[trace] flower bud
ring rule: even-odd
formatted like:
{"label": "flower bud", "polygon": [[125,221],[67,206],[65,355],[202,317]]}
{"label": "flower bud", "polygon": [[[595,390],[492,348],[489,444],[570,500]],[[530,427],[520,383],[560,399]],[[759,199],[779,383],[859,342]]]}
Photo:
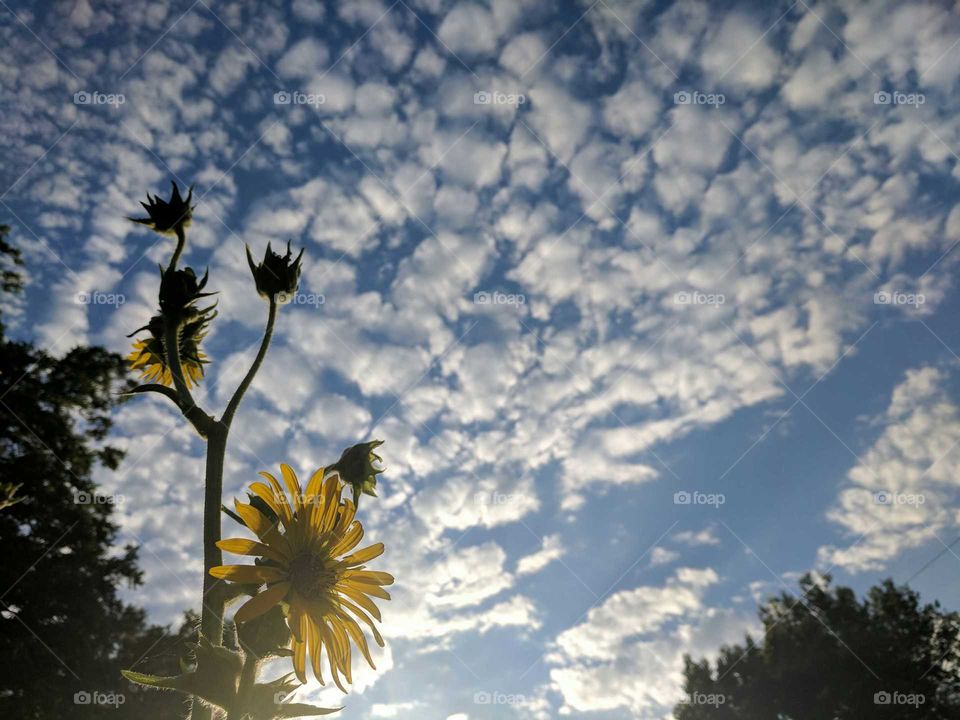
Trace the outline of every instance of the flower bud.
{"label": "flower bud", "polygon": [[282,256],[272,251],[269,242],[261,264],[255,264],[249,246],[246,249],[248,262],[255,281],[258,293],[267,300],[273,299],[280,303],[284,302],[298,290],[303,248],[294,260],[289,241],[286,254]]}
{"label": "flower bud", "polygon": [[202,292],[208,280],[208,272],[199,281],[192,268],[182,269],[171,268],[166,270],[161,270],[161,280],[159,296],[160,309],[164,316],[170,318],[175,321],[193,318],[201,311],[194,307],[194,303],[201,298],[210,296],[215,293]]}
{"label": "flower bud", "polygon": [[181,231],[190,224],[194,207],[190,205],[193,190],[192,185],[185,200],[181,196],[177,184],[172,181],[172,193],[169,201],[165,201],[156,195],[152,197],[148,194],[148,203],[140,202],[148,214],[148,218],[139,218],[127,217],[133,222],[146,225],[159,234],[172,235]]}
{"label": "flower bud", "polygon": [[327,472],[337,472],[344,483],[352,486],[354,505],[358,507],[359,495],[364,494],[376,497],[377,475],[385,471],[381,468],[377,467],[374,462],[382,463],[382,458],[373,451],[384,443],[380,439],[352,446],[343,451],[339,460],[334,464],[327,468]]}

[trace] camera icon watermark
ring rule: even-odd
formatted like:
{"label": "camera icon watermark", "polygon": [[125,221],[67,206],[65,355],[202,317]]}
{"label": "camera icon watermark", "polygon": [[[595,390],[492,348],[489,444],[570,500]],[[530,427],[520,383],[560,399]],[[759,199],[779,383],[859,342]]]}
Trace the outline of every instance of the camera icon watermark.
{"label": "camera icon watermark", "polygon": [[891,692],[885,691],[881,691],[874,694],[874,705],[884,705],[907,706],[917,708],[925,704],[925,695],[920,693],[905,693],[897,691]]}
{"label": "camera icon watermark", "polygon": [[673,302],[677,305],[689,306],[709,306],[716,307],[725,304],[725,295],[721,293],[705,293],[698,291],[680,291],[674,294]]}
{"label": "camera icon watermark", "polygon": [[473,99],[474,105],[502,105],[518,107],[527,102],[526,96],[521,93],[505,93],[497,91],[490,91],[482,90],[474,93]]}
{"label": "camera icon watermark", "polygon": [[288,91],[283,90],[274,93],[273,100],[275,105],[305,105],[313,107],[318,107],[326,103],[325,95],[318,93],[304,93],[298,90]]}
{"label": "camera icon watermark", "polygon": [[903,105],[912,106],[916,109],[925,104],[925,95],[922,93],[906,93],[895,90],[889,92],[885,91],[878,91],[874,93],[873,101],[875,105],[888,105],[901,106]]}
{"label": "camera icon watermark", "polygon": [[518,494],[503,493],[495,491],[490,493],[480,492],[474,494],[473,498],[475,505],[490,505],[497,506],[510,504],[521,501],[525,496]]}
{"label": "camera icon watermark", "polygon": [[917,493],[901,493],[886,491],[879,491],[874,493],[873,498],[873,502],[878,505],[893,506],[905,505],[912,506],[919,506],[925,504],[925,495]]}
{"label": "camera icon watermark", "polygon": [[491,292],[481,291],[474,294],[474,304],[479,305],[508,305],[517,306],[524,305],[526,301],[525,295],[517,293],[515,294],[505,293],[498,291]]}
{"label": "camera icon watermark", "polygon": [[917,308],[925,304],[926,299],[924,293],[911,293],[899,291],[879,291],[874,294],[874,304],[881,305],[910,306]]}
{"label": "camera icon watermark", "polygon": [[95,90],[91,91],[82,90],[74,93],[73,101],[75,105],[110,105],[116,108],[126,103],[125,95],[121,93],[103,93]]}
{"label": "camera icon watermark", "polygon": [[121,693],[93,691],[79,691],[73,695],[73,701],[75,705],[89,705],[118,708],[125,703],[125,696]]}
{"label": "camera icon watermark", "polygon": [[325,297],[323,294],[311,293],[282,293],[276,294],[275,299],[278,304],[284,304],[310,306],[316,308],[325,304]]}
{"label": "camera icon watermark", "polygon": [[73,495],[74,499],[74,504],[83,505],[119,505],[125,502],[125,496],[118,494],[104,494],[93,492],[79,491],[75,491]]}
{"label": "camera icon watermark", "polygon": [[673,503],[676,505],[702,505],[718,508],[726,503],[725,495],[721,493],[706,493],[698,491],[679,491],[673,494]]}
{"label": "camera icon watermark", "polygon": [[526,704],[527,700],[525,695],[519,694],[511,694],[494,691],[493,692],[485,691],[479,691],[474,694],[474,704],[481,705],[496,705],[519,706]]}
{"label": "camera icon watermark", "polygon": [[726,703],[726,695],[717,693],[709,693],[693,692],[690,696],[681,700],[681,704],[707,706],[718,708]]}
{"label": "camera icon watermark", "polygon": [[82,305],[98,305],[118,307],[126,303],[125,294],[115,293],[106,293],[98,291],[87,292],[81,291],[74,296],[75,303]]}
{"label": "camera icon watermark", "polygon": [[705,93],[694,90],[692,91],[682,90],[674,93],[674,105],[703,105],[718,108],[726,102],[725,95],[721,93]]}

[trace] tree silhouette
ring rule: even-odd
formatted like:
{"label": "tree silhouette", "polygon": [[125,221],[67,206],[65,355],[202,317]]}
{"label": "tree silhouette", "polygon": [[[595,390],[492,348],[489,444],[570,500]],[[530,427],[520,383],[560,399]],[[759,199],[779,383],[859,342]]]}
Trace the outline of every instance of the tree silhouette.
{"label": "tree silhouette", "polygon": [[677,720],[863,720],[867,718],[906,718],[924,720],[960,718],[960,640],[960,615],[943,611],[937,603],[921,606],[917,592],[888,580],[870,590],[861,602],[849,587],[831,588],[829,576],[819,582],[807,574],[800,582],[801,597],[784,593],[762,605],[759,613],[765,632],[760,642],[748,636],[743,645],[722,648],[713,668],[708,660],[695,661],[685,657],[685,699],[673,711]]}
{"label": "tree silhouette", "polygon": [[[105,707],[94,703],[114,697],[119,707],[109,709],[115,719],[176,717],[184,704],[177,696],[146,691],[125,681],[119,671],[149,660],[153,668],[163,664],[175,673],[184,636],[192,631],[189,619],[178,635],[146,623],[144,611],[122,602],[116,590],[122,584],[137,585],[141,579],[135,547],[115,548],[117,528],[111,520],[112,504],[88,501],[97,495],[90,474],[98,463],[115,470],[123,454],[105,443],[111,424],[109,413],[126,370],[121,357],[96,347],[77,347],[58,359],[29,343],[8,339],[0,318],[0,475],[8,489],[15,488],[14,503],[0,510],[0,699],[0,717],[52,720],[104,717]],[[19,251],[7,241],[9,227],[0,224],[0,296],[6,297],[21,290]]]}

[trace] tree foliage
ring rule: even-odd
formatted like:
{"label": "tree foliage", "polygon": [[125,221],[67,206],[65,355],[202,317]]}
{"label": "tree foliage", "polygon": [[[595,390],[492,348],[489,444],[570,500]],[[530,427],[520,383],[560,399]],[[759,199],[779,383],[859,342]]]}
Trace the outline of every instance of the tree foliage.
{"label": "tree foliage", "polygon": [[674,709],[677,720],[851,720],[907,718],[925,720],[960,718],[960,615],[944,611],[937,603],[921,605],[918,594],[889,580],[871,589],[861,601],[849,587],[830,587],[830,577],[818,581],[807,574],[800,582],[801,597],[784,593],[764,604],[759,611],[765,633],[760,641],[747,637],[744,644],[721,648],[716,664],[685,657],[685,700]]}
{"label": "tree foliage", "polygon": [[[152,667],[165,666],[175,673],[184,635],[193,631],[188,621],[178,635],[147,623],[144,611],[121,601],[117,588],[140,584],[136,547],[116,548],[118,529],[111,519],[113,504],[99,501],[91,475],[98,464],[115,470],[123,454],[107,443],[111,411],[126,373],[121,357],[98,347],[77,347],[58,358],[27,342],[9,340],[0,321],[0,479],[16,488],[14,503],[0,510],[0,677],[0,717],[42,719],[103,717],[108,709],[114,719],[176,717],[183,702],[176,696],[141,690],[122,679],[119,671],[149,661]],[[3,260],[1,296],[21,291],[19,252],[7,241],[8,227],[0,225],[0,256]],[[120,706],[106,708],[96,702],[109,700],[111,692]]]}

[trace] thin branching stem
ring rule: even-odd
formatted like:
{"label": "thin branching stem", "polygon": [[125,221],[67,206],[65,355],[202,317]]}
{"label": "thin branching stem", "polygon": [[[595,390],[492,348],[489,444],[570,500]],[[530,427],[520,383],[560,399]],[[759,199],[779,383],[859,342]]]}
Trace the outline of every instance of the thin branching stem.
{"label": "thin branching stem", "polygon": [[174,270],[177,265],[185,246],[186,238],[186,234],[185,230],[181,225],[177,225],[175,230],[177,237],[177,244],[173,255],[168,266],[168,271]]}
{"label": "thin branching stem", "polygon": [[278,308],[275,297],[271,297],[269,301],[268,319],[259,351],[253,363],[231,399],[222,417],[222,423],[229,429],[237,409],[243,397],[256,375],[263,361],[271,341]]}

